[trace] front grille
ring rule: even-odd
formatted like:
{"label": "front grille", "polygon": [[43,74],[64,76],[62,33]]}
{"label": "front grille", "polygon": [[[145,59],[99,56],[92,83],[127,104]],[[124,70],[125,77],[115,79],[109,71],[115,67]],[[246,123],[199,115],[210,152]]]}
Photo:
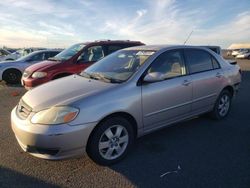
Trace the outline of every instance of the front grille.
{"label": "front grille", "polygon": [[26,104],[23,100],[20,100],[20,101],[17,107],[17,115],[22,119],[26,119],[30,114],[32,110],[32,108]]}
{"label": "front grille", "polygon": [[41,148],[33,146],[27,146],[27,152],[37,154],[35,153],[45,155],[52,155],[50,156],[56,155],[59,151],[59,149],[57,148]]}

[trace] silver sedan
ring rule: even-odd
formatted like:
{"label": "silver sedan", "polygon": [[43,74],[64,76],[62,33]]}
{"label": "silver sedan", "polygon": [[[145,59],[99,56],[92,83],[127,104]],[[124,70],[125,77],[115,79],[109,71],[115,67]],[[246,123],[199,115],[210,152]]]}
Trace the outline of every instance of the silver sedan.
{"label": "silver sedan", "polygon": [[136,138],[172,124],[204,113],[210,113],[212,117],[219,120],[225,118],[229,113],[233,96],[237,93],[241,78],[241,71],[238,65],[231,65],[220,56],[207,48],[191,46],[141,46],[124,49],[114,53],[104,58],[78,75],[74,75],[50,82],[27,92],[13,110],[11,116],[12,128],[19,143],[23,150],[34,156],[46,159],[60,159],[80,155],[86,152],[96,162],[103,165],[110,165],[122,159],[128,152]]}

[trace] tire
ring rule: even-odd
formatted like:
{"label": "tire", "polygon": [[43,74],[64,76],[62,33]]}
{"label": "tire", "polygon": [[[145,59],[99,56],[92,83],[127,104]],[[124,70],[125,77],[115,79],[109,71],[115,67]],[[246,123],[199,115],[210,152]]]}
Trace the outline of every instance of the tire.
{"label": "tire", "polygon": [[112,117],[100,123],[95,129],[91,135],[88,142],[87,147],[87,153],[92,160],[101,165],[110,165],[116,163],[124,158],[133,144],[134,140],[134,132],[132,126],[129,121],[122,117]]}
{"label": "tire", "polygon": [[217,100],[216,101],[213,111],[211,112],[211,116],[213,119],[220,120],[226,118],[229,113],[231,108],[232,100],[232,94],[227,90],[223,90],[220,94]]}
{"label": "tire", "polygon": [[2,75],[4,81],[8,84],[20,84],[21,80],[22,74],[19,70],[14,69],[10,69],[5,71],[4,70],[3,77]]}

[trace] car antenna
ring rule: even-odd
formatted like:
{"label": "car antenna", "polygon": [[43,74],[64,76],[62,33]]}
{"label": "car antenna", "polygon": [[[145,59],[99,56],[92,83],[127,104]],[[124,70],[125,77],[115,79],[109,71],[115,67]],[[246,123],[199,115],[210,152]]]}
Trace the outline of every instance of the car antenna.
{"label": "car antenna", "polygon": [[185,45],[191,36],[193,32],[193,30],[192,30],[185,41],[184,44]]}

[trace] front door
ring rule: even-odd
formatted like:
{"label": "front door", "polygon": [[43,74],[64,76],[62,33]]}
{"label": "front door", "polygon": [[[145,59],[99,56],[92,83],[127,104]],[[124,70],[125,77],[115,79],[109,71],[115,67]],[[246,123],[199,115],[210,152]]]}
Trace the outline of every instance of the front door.
{"label": "front door", "polygon": [[82,53],[78,58],[76,64],[76,68],[78,73],[85,69],[97,61],[104,57],[104,51],[102,46],[91,46],[83,51]]}
{"label": "front door", "polygon": [[186,70],[182,50],[172,50],[163,53],[152,63],[147,72],[147,73],[158,72],[165,75],[165,80],[157,82],[149,83],[144,83],[142,86],[142,102],[143,118],[145,131],[149,131],[175,121],[180,118],[187,116],[190,112],[191,108],[192,92],[192,81],[189,75],[186,74]]}

